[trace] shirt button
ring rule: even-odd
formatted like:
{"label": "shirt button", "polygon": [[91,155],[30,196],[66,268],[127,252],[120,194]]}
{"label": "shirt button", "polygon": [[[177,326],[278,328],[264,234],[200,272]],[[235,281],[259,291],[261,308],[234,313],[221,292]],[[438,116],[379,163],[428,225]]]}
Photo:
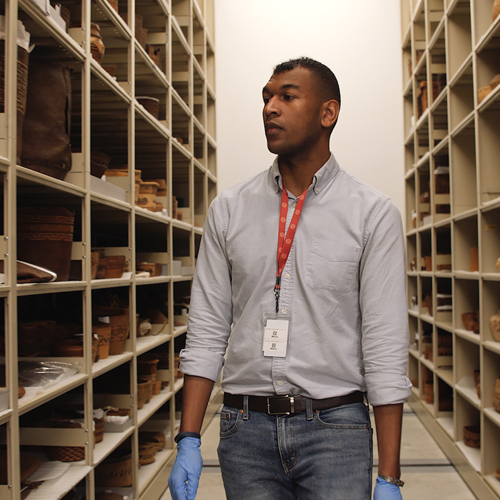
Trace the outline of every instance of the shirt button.
{"label": "shirt button", "polygon": [[282,386],[283,384],[283,380],[282,382],[281,380],[277,382],[278,387],[279,386]]}
{"label": "shirt button", "polygon": [[286,279],[289,279],[291,275],[289,274],[291,273],[286,273],[285,276]]}
{"label": "shirt button", "polygon": [[283,315],[286,315],[288,311],[286,310],[288,309],[283,309],[282,312]]}

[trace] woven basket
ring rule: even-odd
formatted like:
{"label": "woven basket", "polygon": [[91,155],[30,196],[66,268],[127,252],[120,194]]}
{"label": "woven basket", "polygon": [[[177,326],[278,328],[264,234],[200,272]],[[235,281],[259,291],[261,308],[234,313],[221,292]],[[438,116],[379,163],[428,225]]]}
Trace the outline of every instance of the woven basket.
{"label": "woven basket", "polygon": [[141,378],[142,379],[138,379],[137,386],[137,397],[138,401],[137,406],[140,410],[144,405],[149,402],[152,396],[152,382]]}
{"label": "woven basket", "polygon": [[463,429],[464,444],[470,447],[475,448],[480,448],[480,426],[465,426]]}
{"label": "woven basket", "polygon": [[160,394],[161,390],[163,387],[163,381],[161,380],[155,380],[153,383],[153,395],[157,395]]}
{"label": "woven basket", "polygon": [[[152,381],[156,380],[157,366],[160,359],[143,357],[139,357],[137,361],[137,372],[139,377],[143,379],[151,380]],[[148,378],[152,376],[154,378]]]}
{"label": "woven basket", "polygon": [[124,352],[126,341],[129,335],[130,329],[129,309],[125,308],[113,307],[99,306],[95,308],[95,314],[100,317],[104,317],[109,316],[111,328],[111,333],[109,349],[109,354],[112,355],[121,354]]}
{"label": "woven basket", "polygon": [[118,488],[123,487],[128,487],[132,486],[132,457],[130,451],[121,449],[116,450],[95,469],[95,485],[101,487],[114,487]]}
{"label": "woven basket", "polygon": [[92,325],[92,333],[97,334],[99,341],[98,345],[99,353],[99,359],[106,359],[109,354],[110,341],[111,335],[111,325],[106,323],[99,323]]}
{"label": "woven basket", "polygon": [[[46,452],[51,460],[58,460],[64,462],[71,462],[80,461],[85,459],[85,447],[73,446],[50,446],[46,448]],[[81,425],[75,422],[63,419],[52,419],[51,422],[55,428],[81,428]]]}
{"label": "woven basket", "polygon": [[156,452],[156,444],[152,442],[145,441],[143,442],[139,442],[139,466],[146,465],[154,462],[155,458],[154,456]]}
{"label": "woven basket", "polygon": [[104,438],[104,434],[105,420],[104,416],[101,418],[94,418],[95,427],[94,430],[94,443],[96,444],[102,442]]}
{"label": "woven basket", "polygon": [[106,256],[105,259],[106,264],[106,268],[105,279],[112,279],[121,278],[123,274],[124,270],[126,257],[123,255],[116,255],[114,256]]}
{"label": "woven basket", "polygon": [[73,238],[74,213],[62,207],[21,207],[18,212],[17,241],[17,259],[46,268],[57,274],[56,281],[67,281],[69,276]]}
{"label": "woven basket", "polygon": [[150,442],[155,444],[155,452],[158,452],[164,449],[166,441],[166,437],[164,433],[159,431],[158,432],[152,431],[139,431],[139,442]]}

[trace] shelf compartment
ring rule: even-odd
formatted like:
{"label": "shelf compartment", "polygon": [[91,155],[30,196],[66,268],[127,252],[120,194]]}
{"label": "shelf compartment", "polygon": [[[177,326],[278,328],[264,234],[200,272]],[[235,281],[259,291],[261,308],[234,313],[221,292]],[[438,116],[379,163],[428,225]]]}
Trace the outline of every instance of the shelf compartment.
{"label": "shelf compartment", "polygon": [[498,313],[500,309],[500,281],[488,281],[484,280],[482,284],[482,300],[481,323],[482,337],[484,341],[489,341],[496,342],[490,327],[490,318]]}
{"label": "shelf compartment", "polygon": [[[152,214],[162,214],[162,207],[168,215],[171,211],[169,200],[169,178],[168,174],[169,152],[169,144],[170,140],[166,140],[164,135],[159,133],[157,129],[148,121],[137,115],[135,130],[135,166],[136,170],[140,170],[140,181],[147,182],[154,181],[165,185],[166,193],[160,185],[161,190],[157,192],[154,201],[161,204],[156,207]],[[140,185],[136,180],[134,190],[140,189]],[[137,200],[139,192],[135,192],[135,200]]]}
{"label": "shelf compartment", "polygon": [[207,210],[208,208],[206,196],[206,176],[204,172],[199,169],[195,167],[194,172],[194,204],[193,202],[194,210],[194,225],[199,228],[203,228],[205,222]]}
{"label": "shelf compartment", "polygon": [[[462,318],[463,313],[474,313],[479,311],[479,283],[469,280],[455,279],[454,294],[454,322],[455,328],[468,331],[470,334],[476,336],[479,340],[479,334],[475,334],[472,330],[467,330],[466,326]],[[479,328],[481,324],[479,321]]]}
{"label": "shelf compartment", "polygon": [[500,198],[500,177],[498,174],[498,165],[494,159],[500,154],[500,132],[497,125],[500,118],[500,109],[494,109],[490,108],[479,114],[478,129],[478,148],[481,204],[487,203]]}
{"label": "shelf compartment", "polygon": [[[463,428],[466,426],[480,426],[480,414],[479,410],[460,394],[457,391],[456,404],[456,430],[457,446],[468,462],[477,472],[481,472],[481,452],[480,448],[473,448],[465,445],[463,438]],[[483,440],[485,436],[481,436],[481,440]]]}
{"label": "shelf compartment", "polygon": [[499,207],[483,212],[481,220],[481,239],[482,243],[481,248],[481,257],[482,273],[499,273],[498,265],[500,257],[500,209]]}
{"label": "shelf compartment", "polygon": [[202,127],[206,127],[206,103],[205,96],[206,92],[203,75],[199,71],[196,65],[194,65],[193,78],[193,113],[196,118],[202,126]]}
{"label": "shelf compartment", "polygon": [[172,30],[172,72],[171,79],[173,87],[189,108],[192,108],[191,103],[189,84],[192,78],[192,66],[190,53],[186,51],[182,42],[178,34],[175,30]]}
{"label": "shelf compartment", "polygon": [[[129,117],[130,113],[130,103],[123,99],[121,95],[116,93],[99,79],[93,76],[91,80],[92,93],[91,98],[91,151],[96,151],[108,155],[110,158],[109,168],[126,168],[129,162],[129,144],[128,139],[129,135],[130,123]],[[108,174],[108,182],[112,178]]]}
{"label": "shelf compartment", "polygon": [[[417,191],[418,195],[417,206],[417,227],[422,227],[428,225],[432,219],[430,195],[431,191],[430,168],[428,162],[424,165],[419,166],[417,181],[418,179]],[[420,256],[422,258],[427,255],[431,256],[431,249],[429,248],[427,253],[421,253]]]}
{"label": "shelf compartment", "polygon": [[466,67],[458,80],[455,80],[450,87],[450,129],[454,131],[458,125],[474,110],[474,94],[473,85],[472,66],[471,64]]}
{"label": "shelf compartment", "polygon": [[[431,98],[429,102],[433,103],[438,99],[441,93],[445,90],[447,83],[446,51],[445,33],[444,23],[439,26],[441,26],[440,31],[436,38],[434,38],[434,43],[430,50],[430,71],[432,86]],[[440,12],[441,16],[439,18],[441,21],[442,17],[442,12]],[[430,14],[431,16],[436,14]]]}
{"label": "shelf compartment", "polygon": [[493,408],[493,394],[496,382],[500,377],[500,354],[490,351],[485,349],[483,353],[483,370],[481,386],[481,397],[484,408],[490,409],[493,419],[500,430],[500,413]]}
{"label": "shelf compartment", "polygon": [[454,256],[454,264],[453,268],[455,271],[478,272],[478,262],[477,258],[478,252],[478,221],[477,216],[472,216],[467,218],[458,220],[454,222],[453,240]]}
{"label": "shelf compartment", "polygon": [[493,2],[490,0],[475,0],[474,5],[474,14],[475,40],[475,44],[479,43],[484,36],[492,27],[493,22],[492,19],[492,12]]}
{"label": "shelf compartment", "polygon": [[476,148],[475,143],[474,124],[472,121],[471,125],[464,128],[455,136],[451,140],[450,159],[452,166],[450,176],[452,198],[453,216],[478,207],[477,196]]}
{"label": "shelf compartment", "polygon": [[[193,53],[196,63],[204,74],[206,66],[205,49],[205,33],[202,19],[198,15],[197,9],[193,9],[194,10],[193,23]],[[194,7],[197,4],[193,4]]]}
{"label": "shelf compartment", "polygon": [[419,307],[421,315],[427,315],[431,318],[433,317],[432,298],[433,297],[432,290],[432,278],[422,277],[420,280],[420,296]]}
{"label": "shelf compartment", "polygon": [[447,57],[448,63],[448,75],[452,78],[470,54],[472,50],[472,36],[471,21],[470,2],[459,1],[448,17],[448,53]]}
{"label": "shelf compartment", "polygon": [[451,234],[451,229],[450,225],[446,225],[434,229],[435,235],[434,240],[436,245],[435,254],[433,259],[435,272],[439,273],[446,272],[450,272],[452,269],[452,257]]}
{"label": "shelf compartment", "polygon": [[431,131],[431,149],[435,148],[447,137],[449,132],[448,121],[448,102],[446,98],[442,98],[437,106],[432,108],[431,113],[431,122],[432,126]]}
{"label": "shelf compartment", "polygon": [[453,310],[452,282],[451,278],[438,278],[435,279],[436,291],[434,314],[435,322],[439,324],[445,325],[449,328],[452,328]]}
{"label": "shelf compartment", "polygon": [[437,377],[438,390],[437,417],[439,419],[444,419],[444,418],[453,420],[454,398],[454,394],[453,387],[451,386],[439,377]]}
{"label": "shelf compartment", "polygon": [[500,451],[497,443],[500,442],[500,428],[497,423],[485,417],[483,426],[484,430],[483,447],[484,445],[484,458],[482,470],[483,474],[486,476],[487,480],[497,493],[500,493],[500,481],[495,475],[495,470],[500,467]]}
{"label": "shelf compartment", "polygon": [[444,0],[431,0],[428,4],[429,33],[430,40],[432,39],[442,22],[444,17],[444,13],[445,9]]}
{"label": "shelf compartment", "polygon": [[[19,4],[18,19],[22,21],[26,29],[31,34],[30,44],[36,44],[42,46],[50,46],[61,55],[65,54],[75,58],[80,61],[84,61],[85,53],[81,46],[82,38],[81,33],[76,34],[75,38],[72,37],[80,30],[71,30],[71,35],[66,32],[66,30],[56,23],[56,18],[52,15],[47,15],[46,10],[41,8],[37,3],[27,0],[21,0]],[[72,17],[71,22],[81,19],[81,4],[77,3],[71,10]]]}
{"label": "shelf compartment", "polygon": [[480,346],[469,342],[463,338],[457,336],[455,344],[455,351],[456,366],[455,364],[456,387],[457,391],[473,405],[479,410],[481,403],[477,393],[477,389],[474,377],[474,371],[480,369]]}
{"label": "shelf compartment", "polygon": [[172,98],[172,135],[177,142],[188,151],[191,151],[192,144],[191,129],[191,121],[189,113],[181,103],[176,100],[175,95]]}

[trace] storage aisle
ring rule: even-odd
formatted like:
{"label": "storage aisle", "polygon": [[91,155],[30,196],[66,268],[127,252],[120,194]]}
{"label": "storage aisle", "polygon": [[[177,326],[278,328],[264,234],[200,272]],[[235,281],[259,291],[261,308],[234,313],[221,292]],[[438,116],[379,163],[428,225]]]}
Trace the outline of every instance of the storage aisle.
{"label": "storage aisle", "polygon": [[[459,500],[476,500],[475,496],[469,489],[458,473],[427,431],[418,418],[406,404],[403,423],[402,460],[402,478],[405,482],[402,492],[404,500]],[[217,456],[219,420],[217,415],[205,432],[202,439],[202,452],[204,463],[197,500],[225,500],[225,496]],[[160,500],[171,500],[171,496],[167,490]],[[375,464],[377,459],[375,442]]]}

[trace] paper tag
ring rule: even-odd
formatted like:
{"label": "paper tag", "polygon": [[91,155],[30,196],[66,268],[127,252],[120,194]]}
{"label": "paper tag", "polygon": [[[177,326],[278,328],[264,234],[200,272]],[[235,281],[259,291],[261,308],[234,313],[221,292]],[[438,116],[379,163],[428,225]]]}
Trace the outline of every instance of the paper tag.
{"label": "paper tag", "polygon": [[273,357],[286,357],[289,321],[285,320],[267,320],[264,330],[264,337],[263,346],[264,356]]}

